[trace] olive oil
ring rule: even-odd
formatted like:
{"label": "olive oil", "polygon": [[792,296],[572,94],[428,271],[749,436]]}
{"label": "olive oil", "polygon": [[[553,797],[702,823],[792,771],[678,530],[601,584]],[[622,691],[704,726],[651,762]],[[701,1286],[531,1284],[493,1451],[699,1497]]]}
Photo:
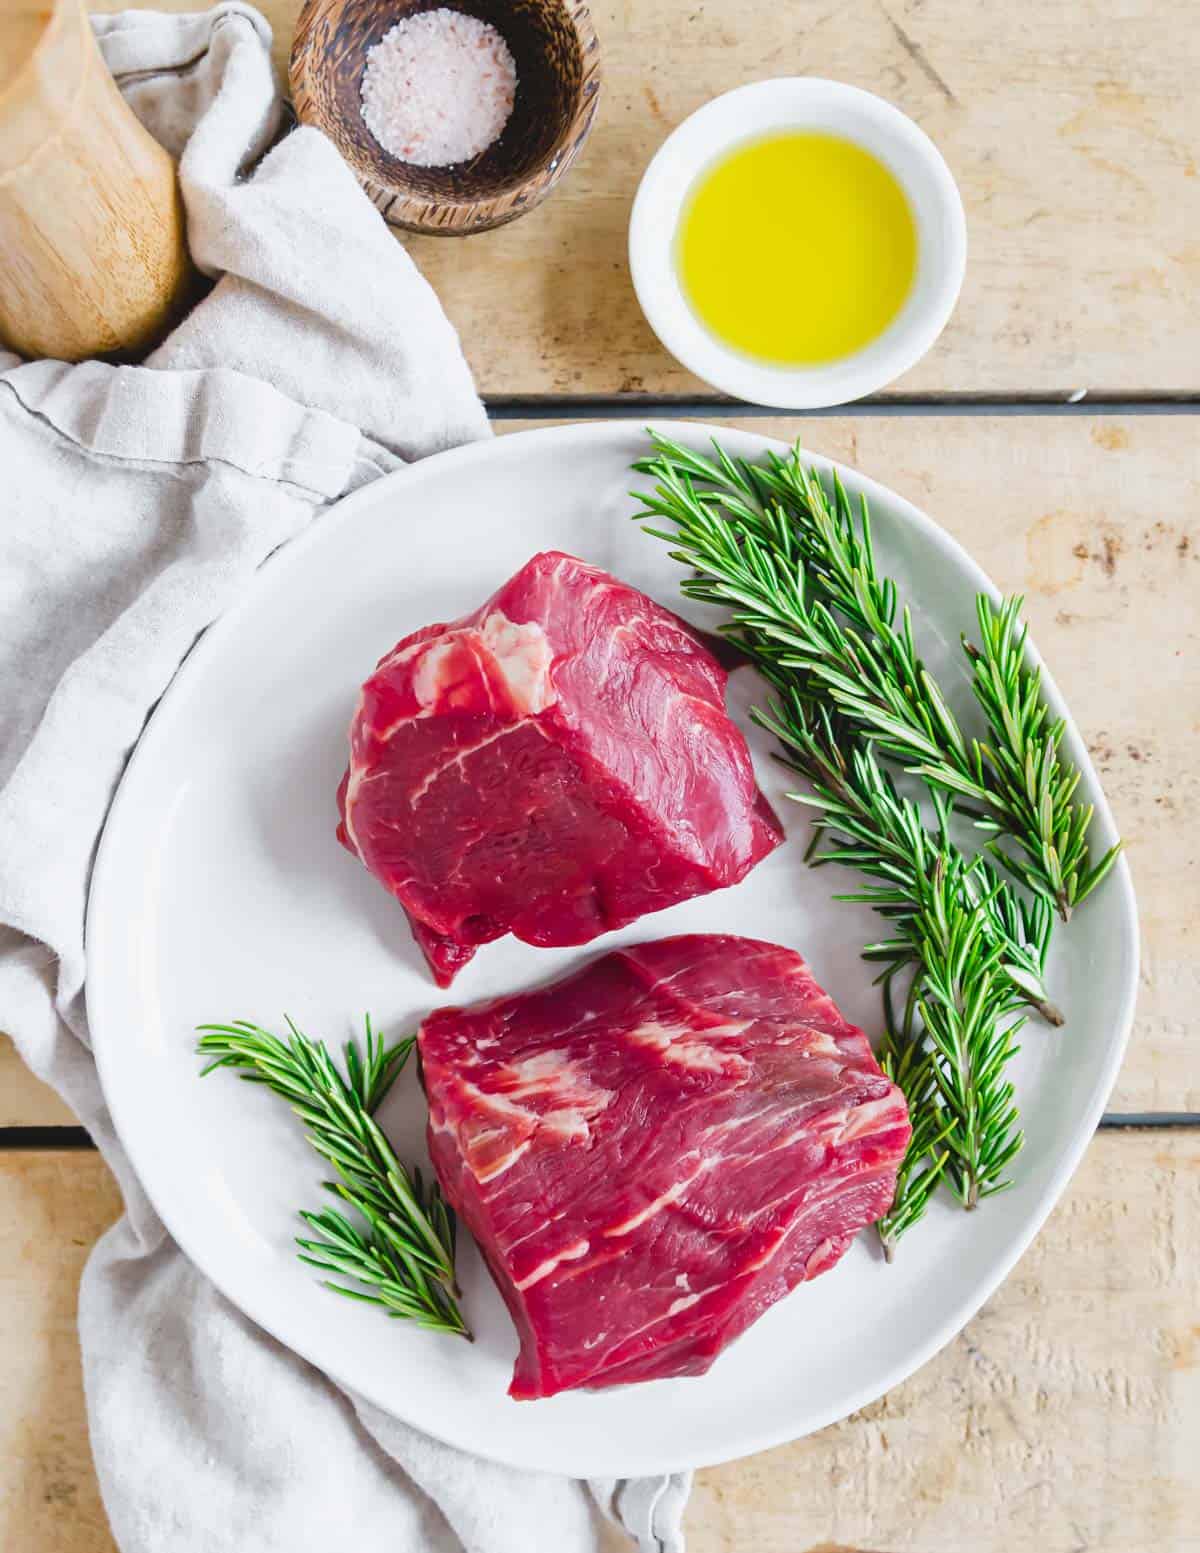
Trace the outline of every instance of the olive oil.
{"label": "olive oil", "polygon": [[745,354],[777,365],[818,365],[851,355],[881,335],[899,312],[912,287],[917,263],[917,231],[908,199],[896,178],[876,157],[853,142],[828,133],[797,131],[777,134],[741,145],[701,175],[685,203],[676,240],[676,262],[686,297],[699,320],[725,344]]}

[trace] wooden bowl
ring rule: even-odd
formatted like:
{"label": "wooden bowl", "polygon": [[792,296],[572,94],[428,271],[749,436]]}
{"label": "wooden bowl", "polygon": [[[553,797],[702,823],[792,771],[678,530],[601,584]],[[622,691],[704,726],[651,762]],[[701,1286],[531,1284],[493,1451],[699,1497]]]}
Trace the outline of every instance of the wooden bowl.
{"label": "wooden bowl", "polygon": [[[290,60],[291,91],[298,118],[329,135],[389,224],[416,232],[460,236],[504,224],[540,204],[572,164],[588,135],[596,111],[600,82],[598,42],[583,0],[306,0],[298,24]],[[401,17],[443,6],[476,16],[495,27],[507,43],[516,64],[517,85],[513,111],[499,139],[472,160],[446,167],[421,167],[392,156],[372,137],[361,115],[361,85],[368,52]]]}

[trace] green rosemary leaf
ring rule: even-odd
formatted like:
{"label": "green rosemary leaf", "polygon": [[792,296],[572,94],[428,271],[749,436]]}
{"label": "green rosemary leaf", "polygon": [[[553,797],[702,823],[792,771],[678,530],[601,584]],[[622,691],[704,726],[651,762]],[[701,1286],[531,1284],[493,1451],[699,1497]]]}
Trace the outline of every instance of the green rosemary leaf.
{"label": "green rosemary leaf", "polygon": [[1076,890],[1076,904],[1087,898],[1111,871],[1122,848],[1122,844],[1118,841],[1081,880]]}
{"label": "green rosemary leaf", "polygon": [[303,1123],[313,1148],[332,1165],[337,1176],[325,1188],[359,1215],[363,1228],[334,1207],[300,1214],[312,1235],[296,1239],[300,1261],[354,1282],[362,1287],[325,1282],[334,1292],[384,1307],[390,1315],[410,1319],[428,1329],[471,1337],[456,1303],[454,1219],[434,1182],[426,1189],[418,1171],[410,1176],[372,1115],[413,1053],[413,1036],[389,1047],[367,1019],[362,1050],[353,1041],[344,1048],[344,1074],[324,1046],[304,1035],[289,1017],[285,1039],[244,1021],[200,1026],[198,1051],[207,1061],[202,1073],[231,1066],[245,1079],[266,1085],[286,1100]]}
{"label": "green rosemary leaf", "polygon": [[962,643],[972,667],[974,693],[988,723],[991,740],[984,747],[992,803],[1005,820],[1005,830],[1023,857],[1013,870],[1030,885],[1047,891],[1064,922],[1095,885],[1084,888],[1096,871],[1090,860],[1087,836],[1092,817],[1091,808],[1075,805],[1074,797],[1081,774],[1063,760],[1060,752],[1064,720],[1051,720],[1041,694],[1041,670],[1027,661],[1027,629],[1019,618],[1024,599],[1016,595],[998,604],[983,593],[976,600],[980,644]]}
{"label": "green rosemary leaf", "polygon": [[892,1261],[898,1240],[922,1218],[949,1159],[949,1150],[942,1146],[952,1126],[939,1100],[933,1069],[933,1058],[921,1041],[916,1010],[917,978],[911,982],[902,1017],[897,1020],[892,1001],[892,976],[883,983],[886,1036],[880,1055],[881,1067],[906,1096],[912,1121],[912,1135],[899,1169],[893,1206],[875,1227],[887,1261]]}

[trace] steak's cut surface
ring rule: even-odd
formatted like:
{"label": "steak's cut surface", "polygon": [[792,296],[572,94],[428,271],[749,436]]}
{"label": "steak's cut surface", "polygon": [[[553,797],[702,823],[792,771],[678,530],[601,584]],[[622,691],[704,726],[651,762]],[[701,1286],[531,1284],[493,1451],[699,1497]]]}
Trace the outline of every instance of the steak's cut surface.
{"label": "steak's cut surface", "polygon": [[879,1069],[862,1031],[846,1022],[796,952],[734,935],[688,935],[619,950],[544,989],[467,1009],[442,1009],[426,1019],[419,1033],[433,1163],[448,1199],[478,1242],[518,1329],[521,1344],[509,1395],[527,1400],[569,1389],[704,1373],[723,1348],[787,1291],[835,1265],[855,1234],[887,1211],[910,1130],[904,1096]]}
{"label": "steak's cut surface", "polygon": [[736,883],[783,839],[778,821],[757,789],[745,738],[724,711],[726,672],[679,618],[605,572],[559,552],[536,555],[476,612],[455,623],[426,627],[401,641],[365,683],[352,725],[349,767],[339,790],[340,839],[403,905],[437,981],[445,987],[480,945],[507,933],[538,946],[577,944],[683,899]]}

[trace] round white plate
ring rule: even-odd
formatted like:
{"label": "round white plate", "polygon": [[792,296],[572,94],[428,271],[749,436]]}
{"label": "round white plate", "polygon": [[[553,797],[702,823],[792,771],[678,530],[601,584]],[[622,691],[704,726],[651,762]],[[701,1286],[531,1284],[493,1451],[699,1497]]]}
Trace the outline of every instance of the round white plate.
{"label": "round white plate", "polygon": [[[104,1086],[119,1132],[157,1209],[184,1250],[248,1316],[342,1383],[434,1436],[489,1458],[582,1476],[643,1473],[717,1462],[795,1438],[844,1416],[902,1380],[952,1337],[998,1285],[1039,1227],[1078,1162],[1109,1094],[1129,1031],[1137,969],[1135,906],[1124,862],[1056,940],[1051,983],[1069,1018],[1061,1033],[1031,1024],[1016,1069],[1027,1144],[1015,1167],[1015,1188],[972,1215],[940,1202],[887,1268],[864,1233],[836,1269],[777,1304],[702,1377],[515,1404],[506,1397],[516,1335],[472,1245],[464,1243],[460,1263],[475,1344],[424,1333],[325,1291],[293,1252],[297,1209],[322,1205],[322,1170],[282,1101],[223,1072],[200,1081],[193,1029],[199,1022],[246,1018],[279,1029],[285,1010],[309,1033],[340,1045],[369,1013],[397,1036],[438,1003],[469,1001],[534,984],[614,944],[687,931],[735,931],[799,949],[850,1017],[877,1031],[879,1000],[857,950],[879,929],[868,911],[831,901],[844,876],[802,866],[807,825],[764,741],[755,746],[761,783],[788,827],[789,841],[737,888],[682,905],[580,949],[541,951],[508,940],[485,948],[445,995],[428,978],[399,908],[335,839],[335,799],[357,687],[381,654],[415,627],[471,610],[539,548],[567,548],[679,609],[678,566],[632,522],[630,461],[647,449],[640,429],[608,423],[529,432],[445,454],[356,493],[267,563],[242,602],[205,636],[184,665],[136,749],[111,811],[95,870],[88,912],[88,1009]],[[953,541],[909,504],[845,468],[846,486],[871,498],[881,560],[914,602],[920,645],[963,716],[972,716],[956,638],[973,625],[972,593],[988,581]],[[421,1095],[411,1072],[400,1081],[381,1118],[405,1159],[424,1160]],[[1065,751],[1082,769],[1081,797],[1097,804],[1097,843],[1108,844],[1112,821],[1080,738],[1068,725]],[[750,670],[732,680],[731,707],[740,716],[758,690]],[[761,438],[720,431],[731,450],[756,455],[772,444]],[[702,446],[705,428],[678,425],[672,434]]]}

